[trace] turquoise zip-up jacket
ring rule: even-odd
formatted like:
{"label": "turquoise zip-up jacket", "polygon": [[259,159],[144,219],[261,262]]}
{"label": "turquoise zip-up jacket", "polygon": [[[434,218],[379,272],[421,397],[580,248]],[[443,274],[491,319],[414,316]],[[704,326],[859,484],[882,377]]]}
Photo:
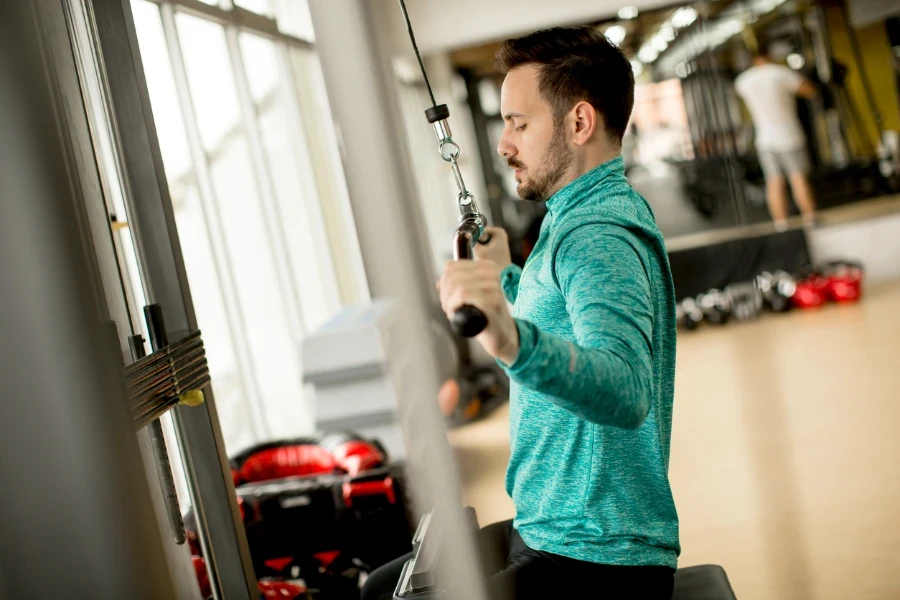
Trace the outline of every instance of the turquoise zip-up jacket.
{"label": "turquoise zip-up jacket", "polygon": [[680,551],[677,515],[667,475],[673,406],[676,345],[675,297],[666,249],[649,205],[627,182],[621,156],[581,176],[550,198],[539,239],[523,270],[511,265],[501,275],[504,292],[511,304],[521,340],[517,359],[506,368],[511,380],[510,405],[511,456],[505,485],[516,506],[515,527],[530,548],[589,562],[616,565],[660,565],[675,568]]}

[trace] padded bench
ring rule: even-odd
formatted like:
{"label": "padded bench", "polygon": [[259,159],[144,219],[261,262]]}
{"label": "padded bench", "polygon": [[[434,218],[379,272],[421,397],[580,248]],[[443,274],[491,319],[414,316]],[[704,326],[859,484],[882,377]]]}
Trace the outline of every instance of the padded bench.
{"label": "padded bench", "polygon": [[[443,521],[439,509],[422,516],[412,541],[414,556],[404,564],[401,575],[394,592],[394,600],[442,600],[445,594],[438,584],[436,578],[436,570],[443,544]],[[675,574],[672,600],[736,600],[735,596],[724,569],[717,565],[700,565],[678,569]],[[478,526],[473,509],[463,509],[465,517],[471,521],[473,528]]]}
{"label": "padded bench", "polygon": [[677,569],[675,577],[675,584],[672,600],[736,600],[735,596],[724,569],[717,565],[702,565]]}

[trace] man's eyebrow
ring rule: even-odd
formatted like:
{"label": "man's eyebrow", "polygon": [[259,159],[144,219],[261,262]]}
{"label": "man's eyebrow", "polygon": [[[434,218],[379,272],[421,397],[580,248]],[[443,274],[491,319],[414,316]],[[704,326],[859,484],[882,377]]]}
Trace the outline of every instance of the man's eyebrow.
{"label": "man's eyebrow", "polygon": [[522,117],[527,117],[527,115],[519,113],[509,113],[502,116],[505,121],[507,121],[513,118]]}

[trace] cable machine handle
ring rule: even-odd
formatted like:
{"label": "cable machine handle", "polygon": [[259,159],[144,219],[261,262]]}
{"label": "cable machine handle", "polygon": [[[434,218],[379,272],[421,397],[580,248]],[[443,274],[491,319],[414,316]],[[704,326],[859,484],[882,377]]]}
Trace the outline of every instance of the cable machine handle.
{"label": "cable machine handle", "polygon": [[[486,327],[488,322],[486,317],[482,311],[473,305],[464,305],[453,314],[450,320],[453,331],[458,335],[468,338],[474,337],[481,333]],[[454,260],[472,259],[472,241],[474,225],[470,227],[464,222],[454,235]]]}

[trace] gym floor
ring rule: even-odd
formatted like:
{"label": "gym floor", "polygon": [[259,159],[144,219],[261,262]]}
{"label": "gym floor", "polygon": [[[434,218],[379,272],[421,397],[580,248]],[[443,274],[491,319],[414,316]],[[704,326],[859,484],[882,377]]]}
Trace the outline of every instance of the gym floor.
{"label": "gym floor", "polygon": [[[682,566],[716,562],[727,570],[739,600],[882,600],[900,595],[900,361],[900,284],[865,288],[861,304],[761,317],[758,321],[680,333],[670,477],[681,521]],[[508,456],[508,409],[505,405],[484,420],[450,432],[450,440],[458,455],[467,503],[476,508],[482,525],[514,516],[514,509],[502,483]]]}

